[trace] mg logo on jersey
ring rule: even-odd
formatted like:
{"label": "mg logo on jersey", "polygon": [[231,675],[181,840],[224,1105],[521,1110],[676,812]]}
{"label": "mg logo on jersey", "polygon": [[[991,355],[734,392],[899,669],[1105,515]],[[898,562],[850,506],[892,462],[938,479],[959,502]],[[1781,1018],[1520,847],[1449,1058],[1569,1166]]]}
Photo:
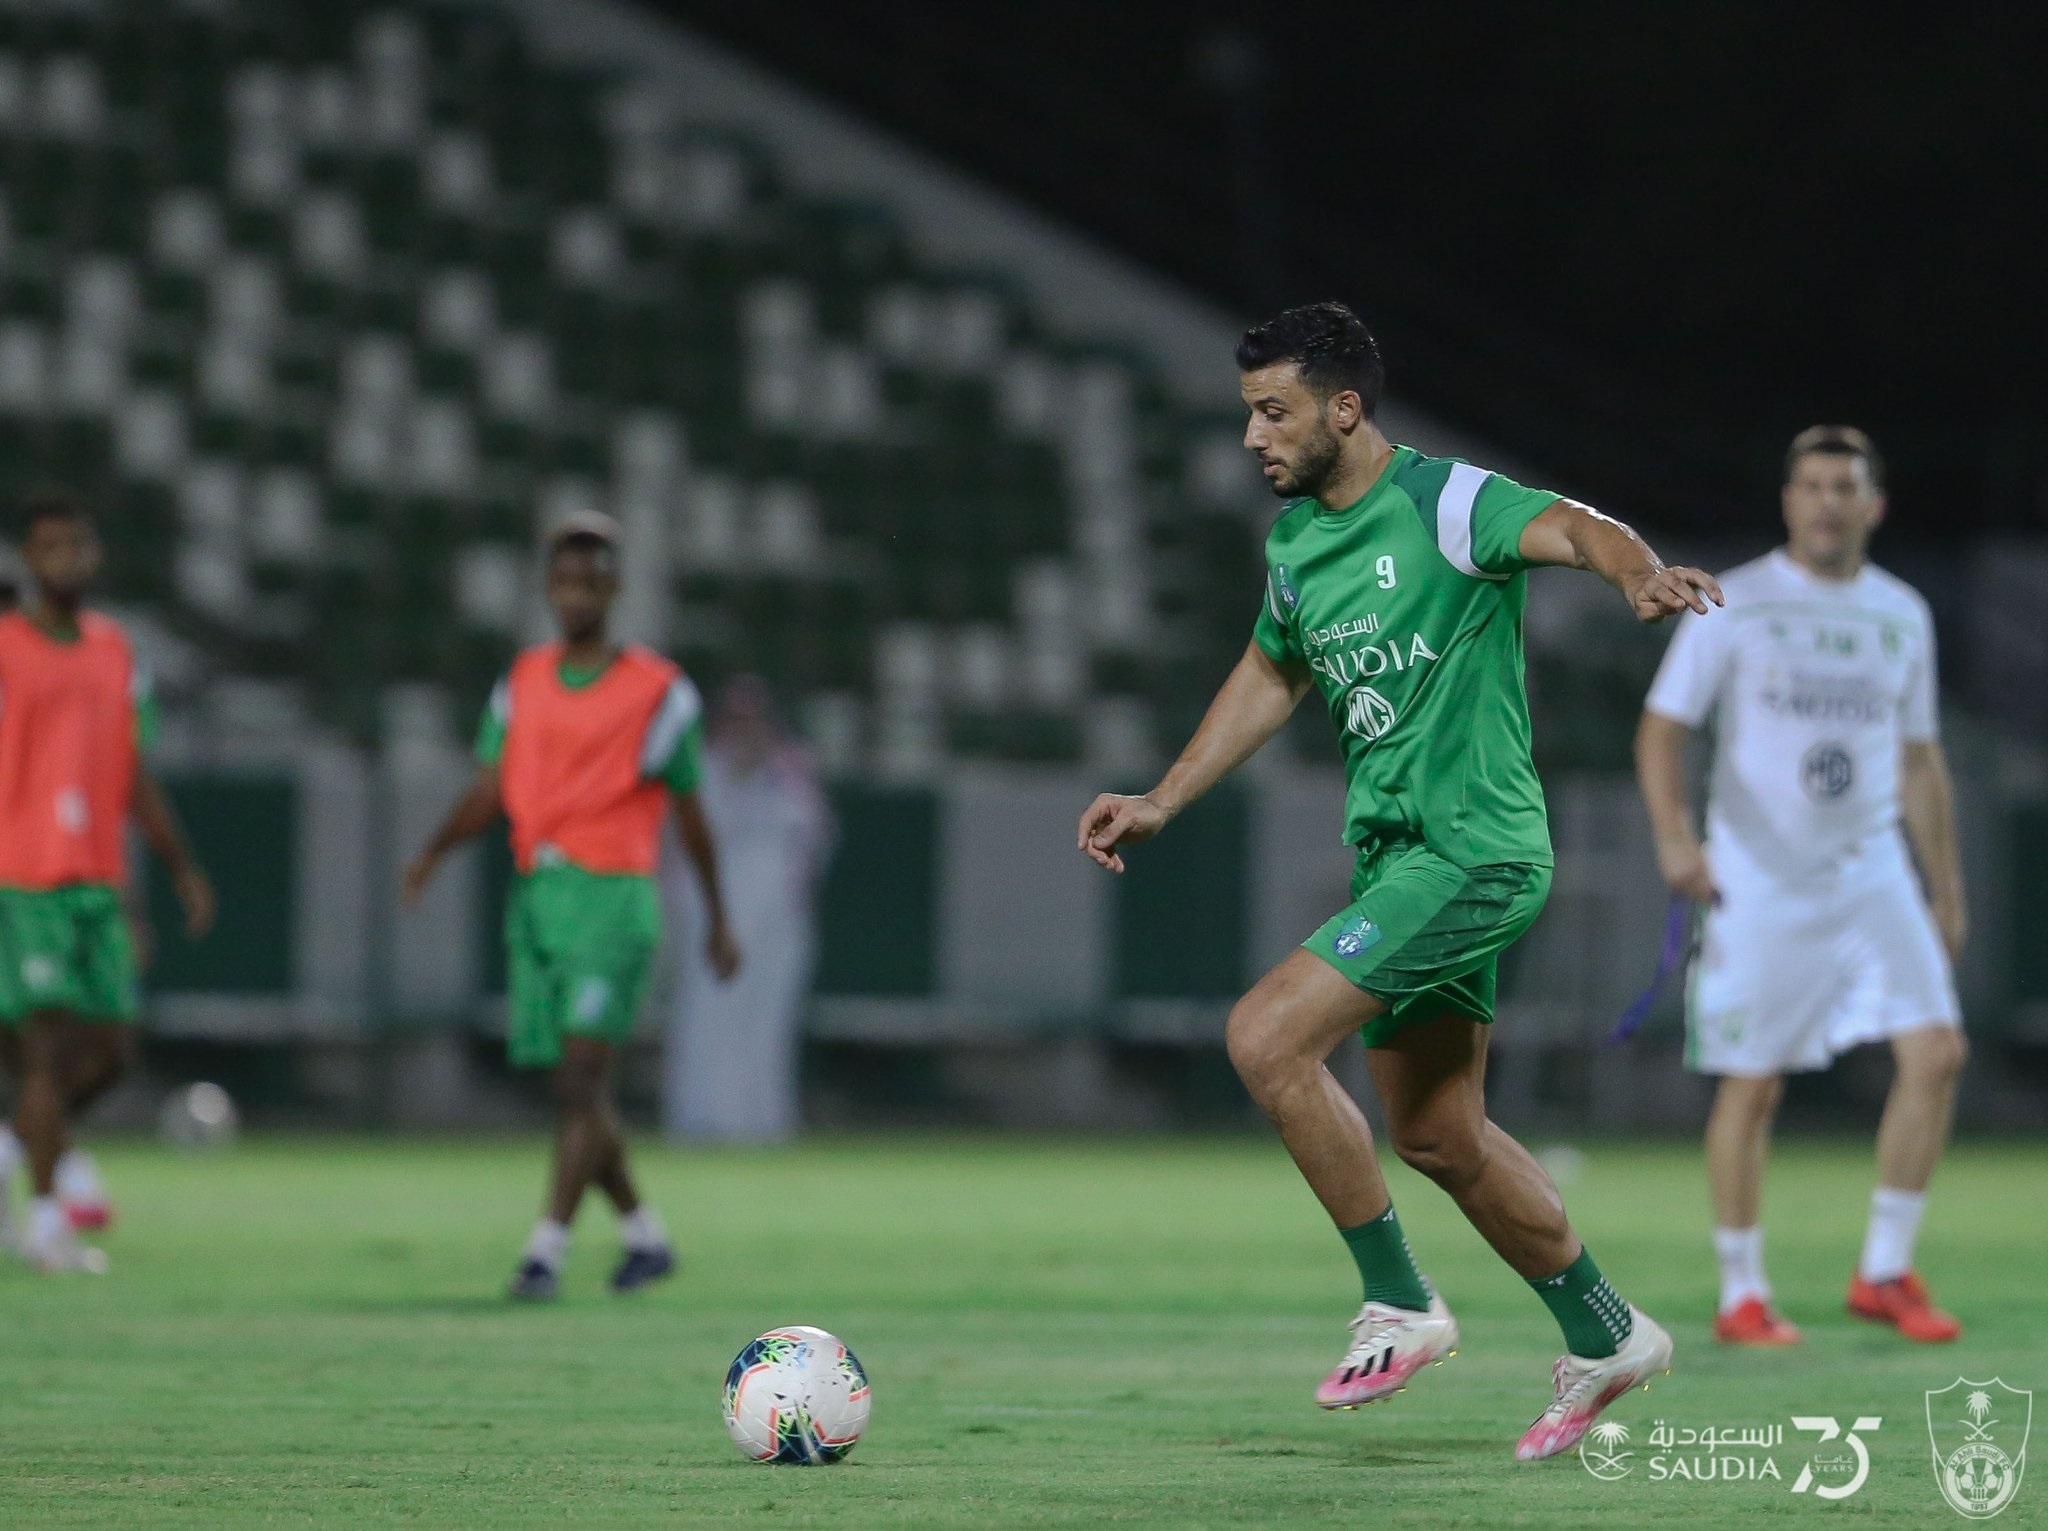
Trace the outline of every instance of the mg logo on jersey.
{"label": "mg logo on jersey", "polygon": [[2019,1489],[2024,1471],[2031,1418],[2031,1390],[2014,1389],[1998,1379],[1976,1383],[1961,1378],[1946,1388],[1926,1391],[1926,1408],[1937,1481],[1944,1498],[1958,1514],[1971,1519],[1990,1519],[2008,1506]]}
{"label": "mg logo on jersey", "polygon": [[1370,685],[1357,685],[1346,696],[1346,726],[1349,731],[1369,741],[1376,740],[1387,732],[1396,722],[1395,709],[1387,699]]}
{"label": "mg logo on jersey", "polygon": [[1853,760],[1845,748],[1838,744],[1826,742],[1814,745],[1807,753],[1801,763],[1801,783],[1810,796],[1819,801],[1830,801],[1840,798],[1850,790],[1854,780]]}

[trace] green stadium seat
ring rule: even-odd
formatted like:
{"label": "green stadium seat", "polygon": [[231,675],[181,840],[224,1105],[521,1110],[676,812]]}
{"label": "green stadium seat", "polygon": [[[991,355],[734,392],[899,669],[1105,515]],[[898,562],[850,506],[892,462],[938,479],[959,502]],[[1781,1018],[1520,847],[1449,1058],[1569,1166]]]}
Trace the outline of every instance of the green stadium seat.
{"label": "green stadium seat", "polygon": [[384,252],[411,252],[417,248],[423,219],[419,164],[411,155],[379,154],[359,160],[352,180],[372,249]]}
{"label": "green stadium seat", "polygon": [[189,417],[188,438],[191,453],[195,457],[228,461],[245,461],[257,439],[257,433],[242,416],[201,410],[194,410]]}
{"label": "green stadium seat", "polygon": [[101,502],[106,520],[106,581],[111,596],[125,602],[164,604],[173,599],[172,570],[178,533],[178,515],[173,492],[168,486],[125,484],[108,493]]}
{"label": "green stadium seat", "polygon": [[996,758],[1043,763],[1066,763],[1078,761],[1083,754],[1083,739],[1079,720],[1065,714],[1020,710],[960,710],[948,715],[947,734],[952,751],[963,756]]}
{"label": "green stadium seat", "polygon": [[[138,469],[164,481],[123,486],[123,598],[160,601],[216,644],[219,661],[285,677],[304,669],[322,717],[369,738],[386,685],[410,678],[480,695],[510,648],[500,595],[458,607],[455,571],[475,548],[530,554],[538,520],[570,500],[610,504],[632,470],[618,454],[617,426],[629,408],[680,419],[696,481],[732,485],[732,544],[690,538],[712,523],[679,511],[687,567],[677,585],[678,650],[713,672],[758,667],[795,690],[872,697],[878,630],[906,620],[990,632],[1025,655],[1042,634],[1013,598],[1020,566],[1071,559],[1076,539],[1058,422],[1009,408],[1008,356],[1113,370],[1130,399],[1129,440],[1148,501],[1184,504],[1198,423],[1176,415],[1148,360],[1124,348],[1051,337],[1009,272],[931,268],[884,201],[806,193],[757,142],[713,124],[676,129],[608,114],[612,78],[537,61],[513,11],[457,3],[111,0],[62,20],[0,4],[0,56],[75,55],[109,110],[101,140],[59,144],[0,117],[0,300],[16,352],[0,398],[0,475],[61,467],[111,484],[112,441],[104,412],[45,413],[60,372],[69,273],[81,253],[138,258],[142,315],[127,338],[129,384],[185,408],[186,438]],[[301,488],[247,522],[254,600],[239,633],[178,605],[175,483],[193,462],[241,464],[251,486],[283,471]],[[431,457],[449,470],[433,499],[396,496],[387,482],[337,483],[333,443],[350,340],[369,331],[393,337],[410,355],[409,418],[431,416],[448,453],[399,452],[399,479]],[[1159,601],[1240,627],[1244,568],[1257,569],[1256,536],[1233,517],[1195,517],[1160,543]],[[231,189],[232,92],[256,68],[314,118],[296,154],[300,188],[274,203]],[[379,148],[342,132],[345,80],[363,80],[377,48],[423,47],[429,140]],[[787,345],[799,412],[747,413],[760,355],[742,327],[748,297],[772,277],[801,285],[809,320]],[[946,731],[960,753],[1063,761],[1080,749],[1077,720],[1048,707],[956,712]],[[300,215],[319,199],[362,225],[363,260],[308,264]],[[282,319],[236,319],[224,263],[255,258],[278,273]],[[1170,706],[1214,682],[1204,653],[1182,674],[1141,666],[1128,684]],[[483,301],[453,325],[427,298],[456,269],[484,274]],[[268,392],[221,391],[211,359],[259,347]],[[158,213],[168,188],[186,194],[190,239],[165,241]],[[225,347],[215,330],[233,321],[254,337]]]}

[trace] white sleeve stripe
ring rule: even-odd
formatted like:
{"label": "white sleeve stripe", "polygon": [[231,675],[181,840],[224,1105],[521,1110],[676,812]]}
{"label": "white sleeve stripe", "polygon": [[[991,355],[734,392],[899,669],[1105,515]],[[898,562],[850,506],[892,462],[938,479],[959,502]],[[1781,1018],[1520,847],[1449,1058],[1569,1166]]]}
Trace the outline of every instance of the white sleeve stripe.
{"label": "white sleeve stripe", "polygon": [[1489,573],[1478,568],[1472,558],[1472,515],[1477,496],[1492,473],[1468,464],[1456,464],[1452,469],[1438,500],[1436,525],[1439,549],[1453,566],[1468,575],[1491,580],[1505,580],[1507,575]]}
{"label": "white sleeve stripe", "polygon": [[684,733],[702,714],[701,696],[688,677],[678,677],[670,686],[648,727],[643,743],[640,764],[643,777],[658,776],[667,765]]}
{"label": "white sleeve stripe", "polygon": [[494,687],[489,699],[488,706],[491,715],[501,728],[509,725],[512,708],[510,684],[508,677],[499,680]]}
{"label": "white sleeve stripe", "polygon": [[1269,570],[1266,585],[1266,591],[1269,610],[1275,621],[1281,624],[1284,629],[1286,625],[1286,618],[1280,607],[1273,577]]}

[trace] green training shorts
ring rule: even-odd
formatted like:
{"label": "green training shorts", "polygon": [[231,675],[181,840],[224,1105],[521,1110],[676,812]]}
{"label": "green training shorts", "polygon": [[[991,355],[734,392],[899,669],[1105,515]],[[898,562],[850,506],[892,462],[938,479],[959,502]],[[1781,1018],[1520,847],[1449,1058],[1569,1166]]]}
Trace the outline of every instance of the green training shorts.
{"label": "green training shorts", "polygon": [[515,880],[508,902],[505,931],[508,957],[507,1035],[509,1060],[519,1068],[547,1068],[561,1061],[564,1037],[581,1035],[620,1045],[630,1038],[649,977],[660,930],[658,899],[652,878],[635,875],[599,875],[571,866],[549,866]]}
{"label": "green training shorts", "polygon": [[1489,1025],[1493,1019],[1499,954],[1526,931],[1540,912],[1550,887],[1552,869],[1549,865],[1514,863],[1461,868],[1417,841],[1387,841],[1361,846],[1351,882],[1352,903],[1302,944],[1360,989],[1391,1006],[1390,1012],[1362,1028],[1365,1045],[1378,1046],[1400,1029],[1452,1010]]}
{"label": "green training shorts", "polygon": [[18,1024],[25,1015],[46,1010],[68,1012],[84,1020],[133,1024],[138,1013],[138,978],[131,932],[119,889],[101,884],[73,884],[47,890],[0,888],[0,1023]]}

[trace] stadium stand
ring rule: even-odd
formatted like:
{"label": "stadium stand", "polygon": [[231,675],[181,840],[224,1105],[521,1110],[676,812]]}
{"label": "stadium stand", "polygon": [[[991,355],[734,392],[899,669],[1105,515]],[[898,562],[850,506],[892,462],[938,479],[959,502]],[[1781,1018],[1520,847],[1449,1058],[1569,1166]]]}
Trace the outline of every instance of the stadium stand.
{"label": "stadium stand", "polygon": [[107,507],[113,596],[196,653],[195,678],[236,676],[278,729],[325,725],[367,742],[409,718],[466,713],[532,619],[531,547],[537,523],[578,506],[607,507],[627,523],[644,589],[636,625],[709,678],[744,663],[799,695],[827,766],[918,776],[948,757],[1134,762],[1182,733],[1245,623],[1245,569],[1256,567],[1256,493],[1230,421],[1201,416],[1170,396],[1145,357],[1047,327],[1010,275],[923,261],[886,203],[798,195],[762,148],[724,126],[657,110],[628,77],[543,62],[512,13],[469,5],[387,7],[336,0],[127,0],[59,6],[0,4],[0,472],[11,495],[38,478],[76,482]]}

